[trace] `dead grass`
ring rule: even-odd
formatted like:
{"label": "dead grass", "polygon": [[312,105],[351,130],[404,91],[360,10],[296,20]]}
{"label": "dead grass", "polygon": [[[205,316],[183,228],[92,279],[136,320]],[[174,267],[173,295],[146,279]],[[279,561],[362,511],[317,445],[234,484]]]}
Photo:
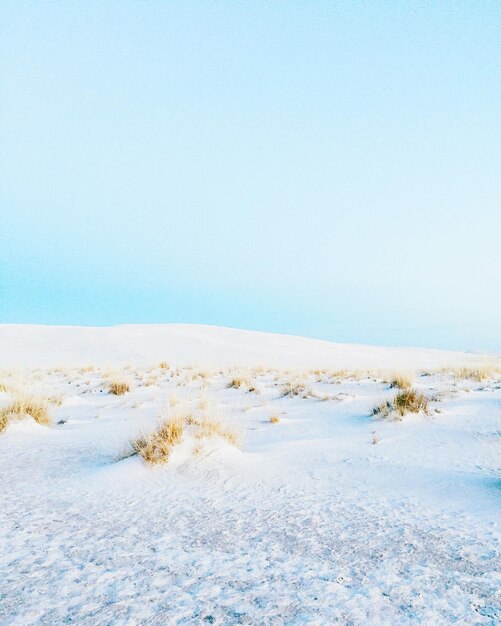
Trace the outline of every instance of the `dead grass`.
{"label": "dead grass", "polygon": [[257,392],[257,388],[249,376],[245,375],[239,375],[233,377],[228,384],[227,388],[241,389],[245,389],[249,392]]}
{"label": "dead grass", "polygon": [[112,381],[109,385],[109,393],[115,395],[119,396],[129,392],[130,390],[130,386],[127,382],[119,381]]}
{"label": "dead grass", "polygon": [[199,439],[216,437],[220,437],[226,440],[232,445],[237,446],[239,443],[239,438],[236,432],[232,430],[219,421],[219,420],[207,417],[203,417],[196,422],[195,437]]}
{"label": "dead grass", "polygon": [[269,422],[272,424],[276,424],[280,422],[280,417],[276,415],[274,415],[269,418]]}
{"label": "dead grass", "polygon": [[2,409],[0,412],[0,433],[4,431],[6,429],[9,422],[9,414]]}
{"label": "dead grass", "polygon": [[456,380],[473,380],[477,382],[482,382],[487,379],[493,378],[496,372],[494,368],[488,366],[478,367],[467,367],[465,366],[461,367],[453,368],[452,373]]}
{"label": "dead grass", "polygon": [[148,464],[155,464],[166,463],[169,459],[173,448],[182,438],[184,430],[184,421],[180,419],[172,419],[161,424],[154,432],[147,436],[142,436],[136,439],[131,442],[132,453],[140,455]]}
{"label": "dead grass", "polygon": [[63,400],[62,396],[58,396],[54,395],[52,396],[50,396],[47,398],[47,402],[54,405],[58,407],[62,406],[63,402]]}
{"label": "dead grass", "polygon": [[423,394],[413,389],[402,390],[395,395],[392,400],[386,400],[376,405],[372,411],[372,415],[385,418],[393,415],[399,418],[403,417],[406,413],[418,413],[422,412],[428,415],[429,409],[429,401]]}
{"label": "dead grass", "polygon": [[392,401],[386,400],[380,402],[374,406],[371,412],[371,415],[385,418],[390,416],[394,409]]}
{"label": "dead grass", "polygon": [[168,362],[164,361],[163,361],[159,363],[159,367],[160,369],[164,369],[166,370],[170,369],[170,366]]}
{"label": "dead grass", "polygon": [[0,432],[4,431],[11,420],[19,420],[26,417],[30,417],[39,424],[45,426],[49,426],[52,422],[48,410],[46,402],[35,398],[23,397],[18,397],[9,405],[0,410]]}
{"label": "dead grass", "polygon": [[408,376],[401,374],[395,376],[389,381],[390,388],[397,388],[403,390],[407,390],[412,388],[412,379]]}
{"label": "dead grass", "polygon": [[[138,454],[149,464],[162,464],[168,462],[173,449],[182,440],[184,433],[188,433],[197,440],[216,437],[224,439],[234,446],[238,446],[240,442],[238,434],[219,420],[206,415],[197,415],[189,412],[179,414],[165,421],[152,433],[138,437],[130,443],[130,450],[121,455],[118,460]],[[194,448],[201,448],[198,444]]]}
{"label": "dead grass", "polygon": [[231,388],[240,389],[245,383],[244,379],[241,377],[236,377],[231,379],[227,386],[227,388]]}
{"label": "dead grass", "polygon": [[294,380],[290,380],[282,385],[281,391],[282,397],[299,397],[297,396],[305,397],[309,394],[309,390],[305,384],[301,381]]}

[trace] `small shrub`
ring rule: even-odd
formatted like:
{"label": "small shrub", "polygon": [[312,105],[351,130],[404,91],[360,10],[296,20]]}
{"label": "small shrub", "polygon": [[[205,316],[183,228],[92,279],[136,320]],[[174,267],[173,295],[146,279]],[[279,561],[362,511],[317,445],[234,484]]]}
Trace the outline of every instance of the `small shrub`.
{"label": "small shrub", "polygon": [[115,395],[119,396],[129,392],[130,391],[130,387],[128,383],[124,382],[123,382],[114,381],[110,383],[109,388],[109,393]]}

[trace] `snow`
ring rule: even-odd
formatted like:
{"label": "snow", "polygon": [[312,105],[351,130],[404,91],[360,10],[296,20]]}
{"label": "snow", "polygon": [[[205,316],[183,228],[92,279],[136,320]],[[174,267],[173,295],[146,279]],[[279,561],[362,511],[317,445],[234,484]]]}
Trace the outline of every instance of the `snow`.
{"label": "snow", "polygon": [[[485,381],[458,380],[449,372],[417,372],[487,357],[436,351],[350,346],[305,339],[199,326],[173,326],[98,328],[1,326],[2,357],[4,392],[0,394],[0,405],[6,405],[19,386],[38,395],[61,396],[63,404],[49,408],[55,425],[45,428],[28,419],[11,424],[0,437],[0,625],[128,625],[200,624],[319,625],[496,624],[501,621],[499,528],[501,419],[501,376],[494,371]],[[197,454],[194,440],[185,437],[165,466],[148,467],[138,456],[117,460],[131,438],[155,427],[160,419],[181,409],[197,411],[201,398],[224,421],[243,435],[240,450],[218,438],[202,441]],[[332,375],[331,369],[397,369],[415,369],[414,386],[432,398],[430,414],[408,415],[400,421],[375,419],[369,415],[375,403],[394,394],[381,373]],[[227,388],[235,365],[263,365],[263,370],[244,370],[257,390]],[[282,397],[281,386],[296,375],[313,395]],[[132,391],[122,396],[109,395],[106,382],[112,378],[129,381]],[[157,367],[161,359],[171,363],[170,370]],[[301,375],[276,368],[303,369]],[[278,424],[268,422],[272,414],[281,417]]]}
{"label": "snow", "polygon": [[128,363],[147,364],[165,359],[175,365],[217,366],[222,365],[248,365],[287,368],[398,368],[422,368],[478,361],[479,355],[414,348],[393,348],[336,343],[300,337],[201,325],[177,324],[147,325],[126,325],[110,327],[78,327],[0,324],[0,344],[3,348],[0,354],[0,367],[81,365],[88,363],[96,365],[112,365]]}

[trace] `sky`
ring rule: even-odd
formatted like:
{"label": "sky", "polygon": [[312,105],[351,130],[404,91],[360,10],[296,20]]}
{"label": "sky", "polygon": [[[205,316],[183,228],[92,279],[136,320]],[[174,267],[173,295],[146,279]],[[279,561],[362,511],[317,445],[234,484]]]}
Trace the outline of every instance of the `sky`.
{"label": "sky", "polygon": [[48,1],[2,0],[0,12],[0,322],[85,325],[175,322],[211,324],[319,337],[333,341],[501,351],[501,3],[497,1],[254,1]]}

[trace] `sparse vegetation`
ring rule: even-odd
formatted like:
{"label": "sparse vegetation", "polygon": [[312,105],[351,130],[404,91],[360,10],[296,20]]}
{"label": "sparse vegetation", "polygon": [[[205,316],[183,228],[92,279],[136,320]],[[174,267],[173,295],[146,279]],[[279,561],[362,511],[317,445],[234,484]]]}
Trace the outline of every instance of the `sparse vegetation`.
{"label": "sparse vegetation", "polygon": [[374,406],[371,413],[373,416],[384,417],[389,417],[394,409],[392,401],[385,400],[380,402]]}
{"label": "sparse vegetation", "polygon": [[454,368],[452,372],[453,375],[456,380],[473,380],[477,382],[481,382],[489,378],[492,378],[495,372],[494,372],[493,368],[487,366],[481,367],[467,367],[463,366],[463,367]]}
{"label": "sparse vegetation", "polygon": [[305,397],[308,395],[309,391],[306,386],[303,382],[293,380],[289,380],[284,384],[282,386],[281,392],[283,397],[296,397],[298,396]]}
{"label": "sparse vegetation", "polygon": [[248,376],[239,375],[233,377],[228,384],[227,388],[241,389],[245,388],[248,391],[257,391],[251,380]]}
{"label": "sparse vegetation", "polygon": [[48,411],[46,402],[38,399],[26,397],[18,397],[9,405],[0,410],[0,432],[4,431],[11,420],[18,420],[26,417],[30,417],[40,425],[47,426],[51,424],[51,419]]}
{"label": "sparse vegetation", "polygon": [[129,392],[130,390],[130,386],[127,382],[119,381],[112,381],[109,385],[109,392],[110,394],[119,396]]}
{"label": "sparse vegetation", "polygon": [[393,399],[393,404],[397,412],[401,417],[407,413],[417,413],[421,412],[428,413],[429,403],[427,398],[421,393],[412,389],[400,391]]}
{"label": "sparse vegetation", "polygon": [[237,433],[225,426],[218,419],[211,419],[207,417],[204,417],[196,422],[196,428],[195,435],[198,439],[214,437],[218,436],[224,439],[233,445],[237,445],[239,439]]}
{"label": "sparse vegetation", "polygon": [[159,464],[168,462],[173,448],[181,441],[185,432],[198,440],[215,437],[223,438],[232,445],[239,445],[239,438],[237,433],[223,424],[220,420],[204,415],[199,416],[192,413],[181,414],[162,422],[160,426],[149,435],[143,435],[133,440],[130,444],[130,451],[123,454],[118,460],[138,454],[149,464]]}
{"label": "sparse vegetation", "polygon": [[63,405],[63,398],[60,396],[52,395],[47,398],[47,402],[54,405],[58,407]]}
{"label": "sparse vegetation", "polygon": [[391,380],[389,384],[390,388],[397,388],[402,390],[406,390],[411,389],[412,385],[412,379],[408,376],[407,376],[401,374],[394,376]]}
{"label": "sparse vegetation", "polygon": [[274,415],[269,418],[269,422],[272,424],[276,424],[280,422],[280,418],[278,415]]}
{"label": "sparse vegetation", "polygon": [[413,389],[402,390],[395,395],[392,400],[386,400],[376,405],[372,411],[372,415],[385,418],[394,415],[400,418],[409,413],[428,413],[429,409],[429,401],[423,394]]}
{"label": "sparse vegetation", "polygon": [[131,442],[132,453],[140,455],[147,463],[154,464],[164,463],[168,461],[173,447],[181,440],[184,429],[184,423],[182,419],[174,419],[162,423],[157,430],[147,436],[142,436],[136,439]]}

